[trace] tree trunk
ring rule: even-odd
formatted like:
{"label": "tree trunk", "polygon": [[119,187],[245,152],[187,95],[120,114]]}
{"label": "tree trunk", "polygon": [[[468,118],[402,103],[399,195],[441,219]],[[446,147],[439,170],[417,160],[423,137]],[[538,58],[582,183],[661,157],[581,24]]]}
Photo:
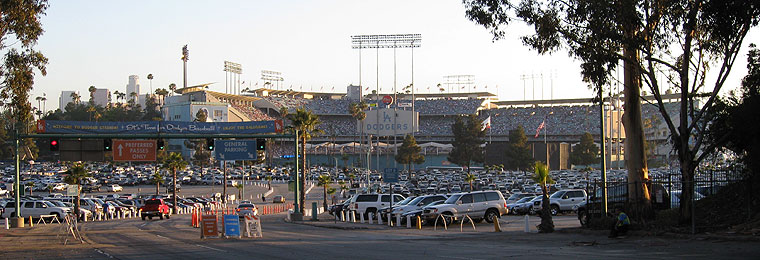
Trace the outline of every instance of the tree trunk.
{"label": "tree trunk", "polygon": [[687,156],[682,156],[679,152],[679,159],[681,159],[681,169],[680,169],[682,176],[682,189],[681,194],[679,199],[680,205],[679,224],[684,225],[691,223],[693,217],[692,214],[692,199],[694,191],[694,174],[696,165],[691,158],[682,158]]}
{"label": "tree trunk", "polygon": [[327,190],[327,185],[326,183],[323,187],[323,197],[324,199],[323,204],[323,208],[325,209],[329,208],[327,206],[327,195],[326,188]]}
{"label": "tree trunk", "polygon": [[304,213],[305,205],[305,180],[307,175],[306,158],[306,153],[305,149],[306,139],[302,137],[301,148],[302,157],[301,174],[301,178],[297,180],[300,182],[300,188],[299,201],[300,201],[299,205],[299,209],[302,215]]}
{"label": "tree trunk", "polygon": [[156,184],[156,195],[159,195],[160,185],[160,181],[159,183],[157,179]]}
{"label": "tree trunk", "polygon": [[[650,196],[647,186],[649,180],[648,175],[643,127],[640,96],[641,82],[640,74],[636,66],[630,61],[624,61],[624,91],[625,105],[623,119],[623,123],[626,137],[625,142],[626,161],[626,166],[628,173],[628,195],[629,211],[634,218],[639,220],[654,219],[654,214],[652,208]],[[631,60],[639,60],[637,50],[625,49],[623,54]]]}
{"label": "tree trunk", "polygon": [[227,201],[226,193],[227,189],[227,165],[225,160],[223,170],[223,185],[222,183],[223,189],[222,200],[226,205]]}
{"label": "tree trunk", "polygon": [[74,213],[79,219],[80,209],[80,193],[78,189],[77,192],[76,201],[74,203]]}
{"label": "tree trunk", "polygon": [[550,210],[551,206],[546,185],[542,185],[542,208],[540,212],[541,223],[537,226],[539,233],[550,233],[554,232],[554,226],[552,216]]}

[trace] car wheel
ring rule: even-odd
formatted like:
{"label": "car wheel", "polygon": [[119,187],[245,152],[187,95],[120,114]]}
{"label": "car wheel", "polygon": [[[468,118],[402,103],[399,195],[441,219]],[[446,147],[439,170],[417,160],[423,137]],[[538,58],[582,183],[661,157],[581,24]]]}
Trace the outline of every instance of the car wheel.
{"label": "car wheel", "polygon": [[148,216],[148,219],[151,220],[152,220],[153,216]]}
{"label": "car wheel", "polygon": [[588,223],[589,219],[588,213],[584,210],[582,210],[578,212],[578,217],[580,224],[584,227],[588,227]]}
{"label": "car wheel", "polygon": [[551,214],[551,215],[556,216],[559,212],[559,207],[556,205],[552,205],[550,210]]}
{"label": "car wheel", "polygon": [[141,216],[142,220],[145,221],[146,220],[146,216],[142,215],[144,216]]}
{"label": "car wheel", "polygon": [[485,217],[486,222],[491,223],[495,222],[494,221],[494,220],[498,221],[498,214],[496,210],[492,209],[491,209],[486,212]]}
{"label": "car wheel", "polygon": [[164,214],[159,214],[159,219],[162,220],[164,219]]}
{"label": "car wheel", "polygon": [[537,213],[535,209],[536,208],[534,208],[531,206],[528,212],[529,215],[535,215]]}
{"label": "car wheel", "polygon": [[170,214],[166,214],[166,219],[170,219]]}

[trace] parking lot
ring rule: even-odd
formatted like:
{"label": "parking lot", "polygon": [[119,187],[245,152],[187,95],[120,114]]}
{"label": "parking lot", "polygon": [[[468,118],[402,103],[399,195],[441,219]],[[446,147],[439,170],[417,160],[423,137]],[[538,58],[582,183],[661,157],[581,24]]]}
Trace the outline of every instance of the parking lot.
{"label": "parking lot", "polygon": [[[733,242],[694,238],[640,237],[635,235],[625,239],[607,239],[605,231],[587,232],[577,232],[571,228],[565,228],[563,223],[572,223],[572,216],[559,216],[555,222],[560,228],[558,232],[551,234],[525,233],[521,230],[520,217],[507,217],[502,220],[504,232],[492,232],[486,224],[477,225],[478,232],[467,230],[433,230],[429,227],[422,230],[401,228],[373,227],[365,224],[366,228],[346,229],[328,226],[337,224],[326,220],[314,225],[286,222],[284,213],[263,217],[263,238],[249,239],[199,238],[200,230],[189,226],[189,216],[180,216],[167,220],[142,221],[138,219],[126,219],[109,222],[89,222],[82,225],[85,243],[62,245],[56,234],[57,226],[51,225],[0,232],[0,244],[5,249],[0,252],[1,259],[85,259],[149,259],[170,258],[193,259],[238,259],[243,258],[266,259],[384,259],[394,258],[447,259],[500,259],[505,257],[524,258],[582,258],[589,259],[614,258],[661,259],[704,258],[718,256],[722,258],[751,258],[760,252],[755,242]],[[336,223],[340,225],[352,225],[356,224]]]}

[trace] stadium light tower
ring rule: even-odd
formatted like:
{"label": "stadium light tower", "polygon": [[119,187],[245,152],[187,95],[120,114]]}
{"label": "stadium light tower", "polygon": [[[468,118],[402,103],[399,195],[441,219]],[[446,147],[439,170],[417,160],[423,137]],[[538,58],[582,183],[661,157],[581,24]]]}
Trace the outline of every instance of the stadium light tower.
{"label": "stadium light tower", "polygon": [[[228,93],[237,94],[240,87],[239,84],[240,83],[239,79],[242,72],[242,65],[240,64],[228,61],[224,61],[224,71],[226,72],[225,85],[225,92]],[[230,79],[228,85],[228,79]]]}
{"label": "stadium light tower", "polygon": [[[379,49],[384,48],[390,48],[394,49],[394,76],[395,74],[395,48],[411,48],[411,76],[412,114],[415,110],[414,99],[415,99],[414,84],[414,56],[413,49],[421,46],[421,34],[390,34],[388,35],[357,35],[351,36],[352,49],[359,49],[359,85],[362,89],[361,66],[361,49],[376,49],[376,95],[375,95],[377,104],[380,104],[379,78]],[[414,120],[412,123],[412,129],[416,129]],[[395,75],[394,78],[394,94],[396,93],[395,84]],[[360,95],[360,101],[364,96]],[[379,158],[379,148],[378,150],[378,160]],[[379,159],[378,161],[378,170],[379,168]],[[371,144],[371,140],[367,142]],[[369,170],[370,165],[368,165]]]}

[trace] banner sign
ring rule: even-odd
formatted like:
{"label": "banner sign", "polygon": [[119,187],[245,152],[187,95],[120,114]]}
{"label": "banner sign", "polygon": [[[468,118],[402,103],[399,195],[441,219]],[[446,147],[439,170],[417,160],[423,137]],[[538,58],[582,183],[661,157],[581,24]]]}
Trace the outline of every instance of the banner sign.
{"label": "banner sign", "polygon": [[281,120],[267,121],[231,122],[195,122],[173,121],[147,121],[125,122],[103,122],[81,121],[69,121],[37,120],[37,133],[85,134],[156,134],[160,133],[173,134],[248,134],[271,133],[281,133],[284,127]]}
{"label": "banner sign", "polygon": [[143,162],[156,161],[157,156],[156,154],[157,146],[157,140],[113,140],[113,160],[116,161],[145,161]]}
{"label": "banner sign", "polygon": [[215,149],[217,157],[220,160],[232,161],[243,160],[257,160],[256,140],[215,140]]}
{"label": "banner sign", "polygon": [[[370,134],[381,136],[388,136],[409,134],[418,131],[419,127],[419,124],[413,124],[413,122],[418,122],[419,112],[413,112],[406,110],[397,110],[385,108],[382,109],[366,111],[366,118],[363,120],[365,129],[363,131]],[[361,124],[356,126],[361,129]]]}

